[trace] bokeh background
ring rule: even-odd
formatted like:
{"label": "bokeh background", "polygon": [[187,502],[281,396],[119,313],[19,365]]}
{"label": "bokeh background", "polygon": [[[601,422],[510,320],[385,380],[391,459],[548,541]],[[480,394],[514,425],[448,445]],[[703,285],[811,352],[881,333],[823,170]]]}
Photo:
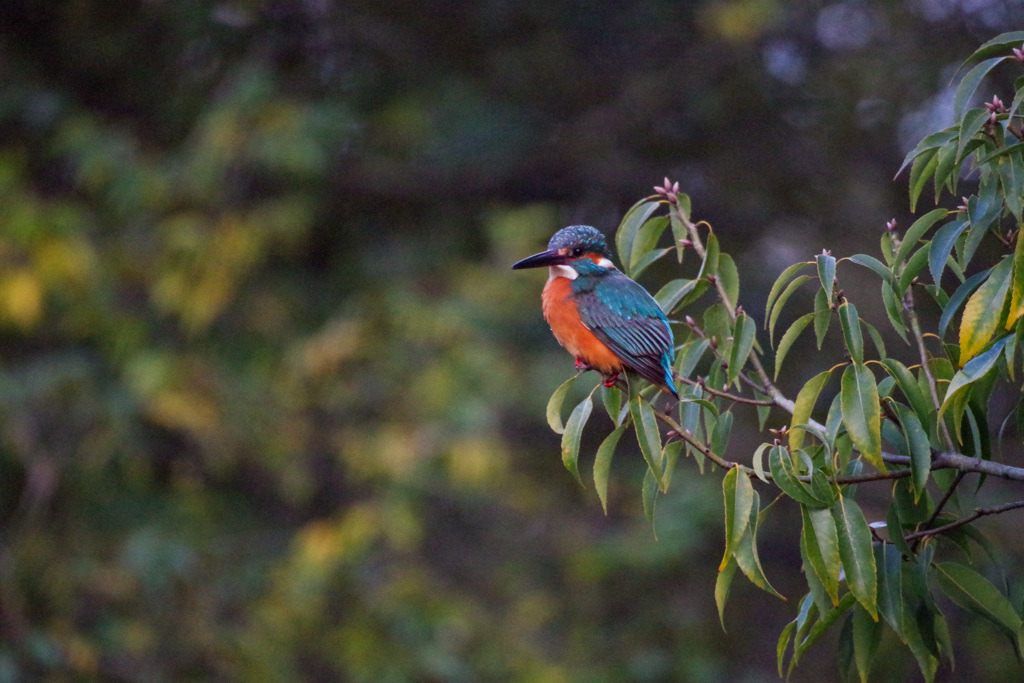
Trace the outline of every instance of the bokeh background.
{"label": "bokeh background", "polygon": [[[685,461],[656,512],[657,541],[640,505],[643,462],[629,443],[616,456],[608,513],[567,474],[543,415],[547,396],[574,370],[539,316],[540,273],[509,271],[511,262],[541,249],[556,228],[581,221],[611,233],[624,211],[666,176],[678,181],[741,267],[743,305],[760,318],[766,289],[784,267],[821,251],[875,253],[885,220],[907,222],[906,177],[892,179],[903,155],[921,136],[950,123],[951,77],[978,44],[1023,22],[1017,0],[719,0],[608,2],[237,0],[4,0],[0,22],[0,681],[773,681],[776,636],[795,613],[802,582],[791,511],[780,510],[760,539],[766,571],[789,601],[780,603],[737,578],[722,631],[712,592],[722,547],[720,476]],[[1020,671],[995,630],[952,612],[962,680],[1016,680]],[[793,680],[836,680],[835,637],[830,635],[802,664]],[[882,645],[881,680],[916,680],[916,665],[888,639]],[[742,460],[757,441],[753,416],[741,414],[731,456]],[[782,382],[792,388],[817,368],[811,346]],[[672,272],[668,264],[644,275],[653,290]],[[606,431],[597,410],[584,452]],[[992,522],[1008,546],[1021,545],[1011,527]]]}

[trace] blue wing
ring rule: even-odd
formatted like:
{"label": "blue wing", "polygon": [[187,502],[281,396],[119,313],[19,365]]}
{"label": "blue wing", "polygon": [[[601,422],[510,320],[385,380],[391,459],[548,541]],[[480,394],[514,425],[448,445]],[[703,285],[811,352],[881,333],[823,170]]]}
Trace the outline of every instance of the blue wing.
{"label": "blue wing", "polygon": [[666,317],[660,307],[647,291],[617,270],[607,270],[598,277],[578,278],[574,281],[575,299],[582,322],[623,361],[625,365],[652,383],[666,386],[677,396],[672,377],[673,335]]}

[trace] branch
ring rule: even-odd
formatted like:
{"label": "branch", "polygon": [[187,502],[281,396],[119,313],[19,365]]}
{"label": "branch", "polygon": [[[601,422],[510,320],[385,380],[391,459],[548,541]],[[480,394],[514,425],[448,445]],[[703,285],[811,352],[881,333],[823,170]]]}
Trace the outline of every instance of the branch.
{"label": "branch", "polygon": [[933,529],[929,529],[909,534],[905,538],[906,541],[916,541],[923,538],[940,534],[971,523],[984,516],[998,514],[1015,509],[1024,508],[1024,500],[1020,500],[989,508],[977,508],[972,514],[945,525]]}
{"label": "branch", "polygon": [[970,457],[957,452],[942,452],[934,457],[932,463],[932,469],[956,469],[962,471],[983,474],[1016,481],[1024,481],[1024,468],[1015,467],[975,457]]}
{"label": "branch", "polygon": [[[915,339],[921,362],[922,372],[926,379],[933,405],[936,410],[941,410],[941,403],[938,393],[936,382],[931,372],[928,361],[928,355],[916,310],[912,291],[912,287],[908,287],[903,298],[904,309],[908,316],[912,333]],[[953,442],[945,422],[940,420],[939,425],[946,447],[952,450]]]}
{"label": "branch", "polygon": [[685,384],[701,386],[702,390],[712,395],[730,400],[734,402],[760,406],[775,406],[774,401],[754,399],[713,389],[706,384],[702,379],[695,380],[684,377],[677,378]]}

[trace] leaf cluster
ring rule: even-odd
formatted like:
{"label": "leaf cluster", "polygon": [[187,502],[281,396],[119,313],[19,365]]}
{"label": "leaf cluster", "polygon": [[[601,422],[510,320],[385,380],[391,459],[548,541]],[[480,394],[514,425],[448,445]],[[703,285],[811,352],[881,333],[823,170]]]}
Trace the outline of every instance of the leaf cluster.
{"label": "leaf cluster", "polygon": [[[986,74],[1004,62],[1021,65],[1024,32],[1012,32],[989,41],[971,57],[954,99],[957,124],[926,137],[907,156],[911,210],[929,186],[938,200],[973,186],[954,209],[937,208],[921,215],[902,233],[892,221],[882,233],[879,257],[863,254],[838,259],[827,251],[784,269],[770,290],[764,314],[765,335],[759,339],[757,324],[740,306],[740,274],[709,224],[692,221],[690,199],[668,183],[627,211],[615,237],[624,272],[634,278],[656,261],[674,254],[681,271],[687,251],[697,256],[694,274],[666,282],[654,296],[676,328],[675,370],[681,398],[676,403],[636,377],[599,391],[613,428],[598,448],[593,470],[594,485],[605,509],[611,461],[625,433],[632,430],[648,468],[641,490],[645,511],[653,524],[658,496],[667,491],[681,456],[692,457],[699,470],[723,469],[725,543],[714,593],[722,622],[736,569],[761,589],[778,596],[759,560],[757,534],[774,504],[799,506],[802,525],[797,539],[808,591],[796,601],[797,614],[778,638],[779,675],[796,667],[804,653],[830,628],[839,628],[840,666],[845,677],[868,680],[883,631],[888,630],[909,650],[926,680],[933,680],[941,663],[953,664],[953,640],[939,596],[994,623],[1020,658],[1024,636],[1020,601],[1011,599],[988,539],[972,525],[979,517],[1024,508],[1024,500],[971,510],[971,498],[958,487],[967,475],[977,475],[977,492],[993,476],[1024,482],[1024,470],[999,463],[989,435],[994,391],[999,382],[1015,384],[1024,348],[1024,240],[1019,235],[1024,215],[1024,76],[1017,79],[1009,108],[997,97],[983,107],[969,107]],[[837,326],[845,353],[805,383],[791,401],[775,385],[796,342],[812,323],[817,349]],[[862,318],[840,284],[850,263],[876,275],[888,324],[905,344],[890,353],[881,331]],[[579,442],[593,410],[595,387],[562,425],[562,403],[577,375],[557,389],[548,406],[549,423],[562,437],[562,460],[579,481]],[[735,413],[753,412],[763,433],[769,416],[786,413],[786,423],[750,454],[727,458]],[[889,491],[887,509],[868,517],[857,501],[858,489],[867,485]],[[798,290],[813,288],[814,307],[781,329],[785,308]],[[925,333],[917,314],[918,298],[939,308],[938,328]],[[979,247],[988,240],[1002,256],[978,264]],[[1024,433],[1024,402],[1015,410],[1017,439]],[[658,247],[668,230],[672,246]]]}

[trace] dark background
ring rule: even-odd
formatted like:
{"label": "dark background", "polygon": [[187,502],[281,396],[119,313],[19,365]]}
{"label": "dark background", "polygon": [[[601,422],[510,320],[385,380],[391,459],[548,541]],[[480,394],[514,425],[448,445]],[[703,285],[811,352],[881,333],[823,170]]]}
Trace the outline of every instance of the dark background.
{"label": "dark background", "polygon": [[[712,591],[722,547],[720,475],[682,461],[669,495],[658,500],[656,542],[639,503],[644,464],[630,443],[617,454],[606,517],[589,482],[589,454],[582,461],[586,491],[568,476],[544,419],[545,400],[574,369],[540,319],[541,274],[509,271],[511,262],[540,250],[557,227],[582,221],[611,234],[625,210],[667,176],[678,181],[741,267],[743,305],[760,320],[767,288],[784,267],[827,249],[874,254],[886,220],[908,224],[905,175],[892,181],[903,156],[921,136],[951,123],[951,80],[959,64],[984,40],[1022,25],[1015,0],[694,0],[690,2],[437,2],[5,0],[0,18],[0,680],[775,681],[775,642],[803,594],[793,509],[781,504],[759,540],[767,574],[789,601],[782,603],[737,578],[722,632]],[[1017,680],[1021,671],[996,630],[949,606],[960,680]],[[879,680],[916,680],[916,665],[889,633],[880,650]],[[789,391],[839,357],[806,344],[780,384]],[[837,678],[834,633],[805,659],[793,680]],[[868,319],[881,324],[876,284],[843,266],[839,275]],[[753,415],[741,411],[730,457],[743,461],[759,441]],[[1021,546],[1010,520],[980,523],[1010,549]],[[596,409],[583,451],[592,454],[609,423]],[[653,290],[674,273],[668,263],[642,280]],[[810,307],[808,296],[794,298],[784,323]]]}

